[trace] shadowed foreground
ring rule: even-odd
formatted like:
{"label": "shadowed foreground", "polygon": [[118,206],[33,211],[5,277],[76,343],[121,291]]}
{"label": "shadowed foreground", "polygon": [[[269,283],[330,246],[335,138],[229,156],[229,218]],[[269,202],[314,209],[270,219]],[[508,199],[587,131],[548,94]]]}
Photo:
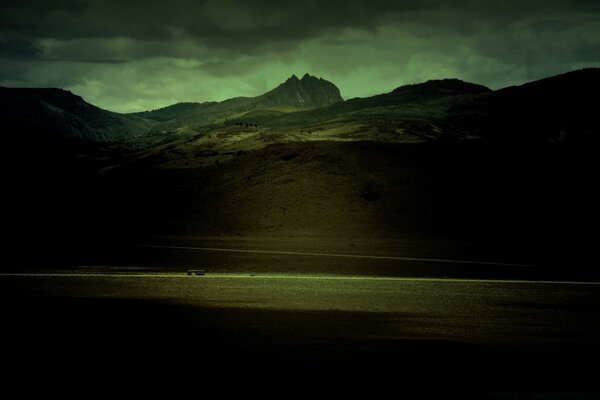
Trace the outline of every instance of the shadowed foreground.
{"label": "shadowed foreground", "polygon": [[79,381],[101,378],[112,383],[119,379],[176,380],[211,385],[249,385],[248,390],[264,386],[266,391],[297,386],[306,389],[322,383],[340,393],[364,390],[371,393],[391,387],[399,393],[410,391],[460,392],[478,397],[495,390],[587,390],[596,385],[593,369],[588,365],[600,356],[600,325],[594,314],[600,304],[597,284],[582,284],[484,281],[412,280],[376,278],[312,277],[305,275],[260,275],[224,274],[193,278],[178,274],[127,274],[1,276],[0,282],[3,304],[11,304],[3,318],[4,343],[11,343],[3,358],[12,366],[15,378],[37,371],[47,378],[68,376]]}

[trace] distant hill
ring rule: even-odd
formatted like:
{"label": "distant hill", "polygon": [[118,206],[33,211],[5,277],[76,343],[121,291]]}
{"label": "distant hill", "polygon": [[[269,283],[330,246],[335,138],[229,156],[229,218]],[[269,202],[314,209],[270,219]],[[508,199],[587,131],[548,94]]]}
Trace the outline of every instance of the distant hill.
{"label": "distant hill", "polygon": [[439,108],[443,108],[443,100],[452,99],[462,99],[467,98],[492,91],[484,86],[455,79],[444,79],[442,80],[432,80],[422,83],[401,86],[388,93],[365,98],[359,98],[348,100],[345,105],[332,106],[339,112],[347,113],[372,108],[376,108],[393,106],[414,107],[418,106],[430,113],[437,112]]}
{"label": "distant hill", "polygon": [[317,123],[341,117],[407,117],[430,118],[437,119],[443,117],[450,106],[465,101],[483,93],[491,92],[491,89],[484,86],[466,82],[456,79],[445,79],[443,80],[431,80],[424,83],[407,85],[396,88],[391,92],[364,98],[356,98],[334,103],[328,106],[276,116],[266,116],[256,113],[248,113],[243,118],[255,124],[274,126],[301,126],[310,123]]}
{"label": "distant hill", "polygon": [[589,100],[600,91],[600,68],[587,68],[516,86],[509,87],[477,96],[467,101],[449,107],[448,120],[461,125],[468,129],[480,132],[487,135],[492,135],[562,139],[569,137],[582,137],[600,133],[600,123],[597,117],[597,103]]}
{"label": "distant hill", "polygon": [[449,96],[487,93],[492,90],[482,85],[467,82],[457,79],[442,79],[440,80],[430,80],[423,83],[405,85],[397,88],[390,93],[382,96],[397,101],[424,101],[441,98]]}
{"label": "distant hill", "polygon": [[50,88],[10,88],[0,87],[0,120],[3,126],[19,127],[19,123],[26,125],[29,132],[33,127],[38,127],[44,130],[64,137],[88,141],[120,141],[139,134],[147,132],[155,122],[138,117],[116,113],[104,110],[86,102],[80,97],[66,90]]}
{"label": "distant hill", "polygon": [[175,119],[180,115],[208,108],[218,103],[216,102],[206,102],[202,103],[192,102],[183,102],[149,111],[140,112],[129,114],[136,116],[161,122],[164,122]]}

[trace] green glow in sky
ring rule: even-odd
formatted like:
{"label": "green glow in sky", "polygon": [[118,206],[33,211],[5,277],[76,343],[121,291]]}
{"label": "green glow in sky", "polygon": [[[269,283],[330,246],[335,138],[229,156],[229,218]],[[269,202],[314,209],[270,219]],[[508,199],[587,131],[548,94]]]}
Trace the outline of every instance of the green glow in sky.
{"label": "green glow in sky", "polygon": [[0,11],[0,86],[62,87],[73,91],[92,103],[114,111],[127,112],[157,108],[181,101],[216,101],[238,96],[256,96],[274,87],[293,74],[300,76],[307,72],[334,82],[345,98],[362,97],[389,91],[402,84],[420,82],[428,79],[453,77],[498,88],[584,67],[600,66],[600,2],[583,0],[478,1],[474,0],[443,1],[439,0],[346,0],[342,1],[228,0],[121,1],[103,0],[33,0],[26,2],[1,2]]}

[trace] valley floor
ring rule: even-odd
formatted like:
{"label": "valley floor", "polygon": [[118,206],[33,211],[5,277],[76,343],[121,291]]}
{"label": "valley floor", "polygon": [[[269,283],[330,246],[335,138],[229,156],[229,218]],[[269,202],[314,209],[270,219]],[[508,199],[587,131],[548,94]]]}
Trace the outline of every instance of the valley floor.
{"label": "valley floor", "polygon": [[0,294],[5,307],[3,322],[4,363],[11,366],[8,376],[12,382],[39,375],[41,382],[67,376],[78,385],[100,379],[105,388],[123,382],[129,389],[136,382],[156,381],[152,386],[178,385],[178,381],[233,393],[259,393],[268,397],[297,386],[297,394],[319,390],[323,393],[381,395],[390,390],[401,396],[418,391],[422,396],[484,398],[497,391],[582,391],[598,389],[593,364],[600,354],[600,326],[594,312],[600,305],[597,283],[506,281],[483,279],[417,279],[320,275],[208,273],[204,276],[188,276],[184,273],[166,273],[130,271],[96,272],[88,270],[82,273],[0,274]]}

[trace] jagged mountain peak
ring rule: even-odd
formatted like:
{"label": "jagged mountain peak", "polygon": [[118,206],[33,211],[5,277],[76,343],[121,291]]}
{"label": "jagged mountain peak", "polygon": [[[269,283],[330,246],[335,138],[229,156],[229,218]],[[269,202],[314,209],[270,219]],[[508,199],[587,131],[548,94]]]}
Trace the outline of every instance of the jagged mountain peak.
{"label": "jagged mountain peak", "polygon": [[332,83],[324,79],[316,77],[307,73],[300,79],[294,74],[284,82],[274,89],[258,97],[260,107],[286,107],[309,108],[322,107],[343,101],[338,88]]}

